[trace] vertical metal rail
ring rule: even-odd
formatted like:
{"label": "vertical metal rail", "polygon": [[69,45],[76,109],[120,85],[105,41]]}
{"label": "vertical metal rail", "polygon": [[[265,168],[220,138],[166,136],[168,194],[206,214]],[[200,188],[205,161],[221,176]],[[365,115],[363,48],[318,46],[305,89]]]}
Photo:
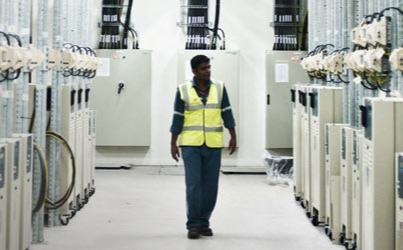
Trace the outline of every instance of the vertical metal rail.
{"label": "vertical metal rail", "polygon": [[[44,151],[46,147],[46,140],[45,136],[46,128],[46,92],[47,84],[49,81],[49,75],[46,66],[44,64],[33,78],[33,83],[37,84],[35,99],[35,109],[36,111],[34,125],[34,140]],[[35,46],[41,50],[44,54],[48,54],[48,40],[49,36],[48,27],[49,24],[48,19],[50,0],[33,0],[33,20],[38,21],[32,25],[33,29],[32,34],[32,41]],[[33,215],[32,227],[33,229],[33,243],[38,243],[44,241],[43,229],[44,225],[44,209],[42,209]],[[33,194],[36,198],[39,194],[42,181],[40,175],[40,171],[38,171],[40,165],[39,161],[36,157],[34,162],[33,183]]]}
{"label": "vertical metal rail", "polygon": [[[47,144],[48,167],[49,167],[48,174],[49,172],[48,185],[48,196],[52,201],[56,201],[60,198],[59,169],[56,164],[60,164],[60,159],[58,151],[60,147],[54,140],[50,140]],[[49,9],[49,20],[53,25],[48,29],[52,34],[52,38],[48,42],[51,49],[56,49],[55,45],[59,42],[61,38],[59,33],[57,31],[58,27],[60,27],[60,23],[61,17],[59,16],[60,8],[60,1],[56,0],[52,0],[51,5],[48,9]],[[46,122],[46,131],[54,131],[54,125],[57,121],[57,119],[54,119],[54,109],[53,105],[54,101],[59,99],[57,88],[55,88],[55,74],[57,74],[57,66],[48,74],[52,81],[47,85],[51,90],[50,100],[47,101],[48,105],[50,103],[49,119]],[[47,220],[46,222],[47,226],[56,226],[60,225],[59,219],[59,211],[56,209],[47,209]]]}
{"label": "vertical metal rail", "polygon": [[[14,84],[18,80],[6,80],[3,89],[3,93],[2,97],[4,98],[3,103],[3,110],[5,117],[5,123],[3,124],[5,129],[4,137],[10,137],[12,133],[15,126],[15,117],[13,113],[14,109]],[[6,7],[8,14],[6,18],[5,32],[11,34],[16,34],[18,30],[17,31],[18,22],[18,18],[15,14],[18,10],[18,2],[12,1],[6,1]],[[10,37],[10,45],[14,45],[16,42],[15,38]]]}
{"label": "vertical metal rail", "polygon": [[[399,32],[398,35],[399,35],[398,40],[398,47],[403,47],[403,16],[399,14],[399,18],[397,23]],[[396,82],[397,80],[397,85],[396,89],[401,93],[403,93],[403,82],[402,73],[400,72],[398,72],[396,73],[397,77]],[[403,0],[396,0],[397,7],[398,5],[402,10],[403,6]]]}

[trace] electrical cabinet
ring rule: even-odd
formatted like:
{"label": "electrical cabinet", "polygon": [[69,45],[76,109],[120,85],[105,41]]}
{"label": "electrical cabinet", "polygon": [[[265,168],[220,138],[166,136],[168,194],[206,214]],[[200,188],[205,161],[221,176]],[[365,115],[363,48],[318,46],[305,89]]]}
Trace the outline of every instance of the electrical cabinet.
{"label": "electrical cabinet", "polygon": [[97,55],[102,61],[103,65],[97,71],[97,76],[93,81],[91,95],[91,109],[95,110],[97,114],[97,146],[150,146],[151,118],[151,51],[147,50],[97,50]]}
{"label": "electrical cabinet", "polygon": [[341,130],[341,151],[340,153],[341,161],[340,194],[340,217],[342,230],[340,240],[342,244],[346,243],[352,240],[352,234],[351,229],[352,225],[352,177],[353,173],[352,164],[353,133],[353,129],[350,127],[343,127]]}
{"label": "electrical cabinet", "polygon": [[[61,134],[66,140],[73,152],[76,148],[76,110],[77,88],[73,85],[68,84],[61,86]],[[60,192],[63,193],[67,191],[72,182],[73,170],[70,156],[66,149],[61,151],[60,184]],[[68,215],[70,210],[76,207],[76,201],[75,199],[76,195],[74,190],[67,201],[60,209],[61,214]],[[78,169],[75,170],[76,176],[78,175]]]}
{"label": "electrical cabinet", "polygon": [[76,170],[76,176],[74,189],[75,199],[80,207],[83,202],[84,197],[83,188],[83,174],[84,170],[83,159],[83,141],[84,133],[83,128],[84,98],[84,94],[85,86],[80,82],[77,87],[76,100],[75,105],[75,119],[76,117],[75,124],[75,142],[73,150],[75,154]]}
{"label": "electrical cabinet", "polygon": [[341,230],[340,217],[340,177],[341,173],[340,164],[340,154],[341,150],[340,137],[341,133],[340,132],[343,127],[347,126],[347,124],[337,124],[329,123],[325,125],[325,206],[326,210],[325,231],[329,238],[334,244],[338,244],[339,242]]}
{"label": "electrical cabinet", "polygon": [[396,213],[396,221],[395,226],[396,234],[395,232],[396,242],[396,249],[398,250],[403,249],[403,153],[398,153],[396,157],[396,207],[395,205]]}
{"label": "electrical cabinet", "polygon": [[85,89],[83,93],[83,97],[82,126],[83,134],[81,139],[82,147],[82,176],[81,193],[87,200],[90,189],[91,175],[91,156],[92,158],[91,149],[91,143],[90,134],[91,136],[90,125],[89,95],[90,91],[89,86],[84,85]]}
{"label": "electrical cabinet", "polygon": [[13,137],[20,139],[21,145],[20,151],[21,173],[21,197],[20,230],[19,236],[20,238],[20,249],[24,250],[29,248],[31,244],[32,240],[32,225],[31,227],[32,219],[32,190],[33,186],[32,179],[33,170],[32,166],[33,156],[33,134],[13,134]]}
{"label": "electrical cabinet", "polygon": [[90,161],[89,165],[90,169],[90,188],[93,192],[95,188],[95,165],[96,145],[96,124],[95,126],[96,120],[96,114],[94,110],[90,110],[89,115],[89,127],[90,137],[89,135],[90,141],[90,151],[89,153],[90,157]]}
{"label": "electrical cabinet", "polygon": [[21,143],[19,139],[13,138],[0,138],[0,143],[6,144],[7,150],[6,159],[7,157],[7,163],[6,168],[8,168],[8,176],[6,176],[6,183],[8,183],[7,187],[8,191],[7,196],[7,215],[6,230],[7,234],[6,239],[6,250],[16,250],[20,249],[20,228],[21,196],[21,155],[20,157],[21,149]]}
{"label": "electrical cabinet", "polygon": [[294,195],[297,201],[301,200],[303,196],[303,165],[301,161],[301,153],[303,146],[301,143],[301,114],[303,111],[303,106],[299,101],[299,97],[298,93],[302,90],[303,86],[302,84],[295,84],[291,91],[291,100],[293,108],[293,168],[293,175],[294,191]]}
{"label": "electrical cabinet", "polygon": [[311,183],[312,223],[316,225],[321,222],[325,222],[325,142],[325,123],[340,123],[342,120],[342,88],[336,87],[314,86],[309,94],[310,96],[310,111],[311,119],[310,123],[311,131],[311,142],[310,146],[311,150]]}
{"label": "electrical cabinet", "polygon": [[7,178],[9,169],[8,166],[8,161],[7,154],[8,156],[7,147],[5,144],[0,144],[0,250],[7,250],[6,246],[7,238],[7,215],[8,209],[7,211],[8,199],[8,185]]}
{"label": "electrical cabinet", "polygon": [[362,249],[368,250],[389,249],[395,249],[395,153],[403,150],[403,100],[395,98],[365,98],[362,107],[360,105],[363,130],[363,157],[362,202]]}
{"label": "electrical cabinet", "polygon": [[305,85],[302,89],[298,91],[299,101],[302,106],[301,119],[301,148],[302,146],[301,155],[302,174],[303,190],[303,205],[307,212],[308,217],[311,217],[312,208],[311,201],[311,158],[310,149],[311,137],[310,139],[311,128],[310,124],[311,116],[309,111],[310,109],[310,93],[313,86]]}
{"label": "electrical cabinet", "polygon": [[362,173],[362,169],[361,165],[362,159],[362,135],[360,130],[353,130],[353,139],[352,162],[352,167],[353,171],[352,180],[352,239],[351,241],[353,246],[357,249],[361,249],[361,212],[362,208],[361,203],[362,197],[361,193],[362,187],[361,188]]}
{"label": "electrical cabinet", "polygon": [[302,57],[305,57],[306,53],[305,51],[266,51],[266,81],[267,95],[266,118],[266,149],[289,149],[293,148],[292,108],[292,104],[289,100],[289,91],[295,83],[304,83],[309,81],[306,73],[303,69],[300,64]]}
{"label": "electrical cabinet", "polygon": [[[240,78],[239,73],[240,55],[239,51],[223,50],[187,50],[178,52],[178,66],[177,85],[181,84],[193,79],[193,75],[190,64],[190,60],[195,56],[201,54],[205,55],[210,58],[211,70],[211,78],[216,80],[223,81],[229,97],[232,110],[237,126],[235,128],[238,135],[239,127],[239,92]],[[230,137],[228,132],[225,128],[224,135],[224,143],[227,144]],[[239,145],[240,140],[238,136],[237,140]]]}

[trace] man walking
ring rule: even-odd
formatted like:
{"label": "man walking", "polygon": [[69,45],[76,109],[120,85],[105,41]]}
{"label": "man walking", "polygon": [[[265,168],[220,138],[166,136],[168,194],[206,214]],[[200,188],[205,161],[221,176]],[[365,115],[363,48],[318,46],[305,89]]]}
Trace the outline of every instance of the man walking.
{"label": "man walking", "polygon": [[210,227],[210,218],[216,204],[221,161],[221,151],[224,146],[223,137],[223,126],[228,129],[231,137],[229,143],[229,148],[230,154],[234,153],[237,145],[235,129],[235,122],[224,83],[210,79],[211,73],[210,59],[203,55],[197,55],[191,59],[191,65],[194,76],[193,80],[180,85],[175,98],[173,122],[170,130],[172,134],[171,141],[171,157],[177,161],[180,156],[179,149],[177,143],[178,137],[185,168],[185,174],[187,209],[187,221],[186,226],[188,230],[188,239],[198,239],[200,235],[207,236],[212,236],[213,232]]}

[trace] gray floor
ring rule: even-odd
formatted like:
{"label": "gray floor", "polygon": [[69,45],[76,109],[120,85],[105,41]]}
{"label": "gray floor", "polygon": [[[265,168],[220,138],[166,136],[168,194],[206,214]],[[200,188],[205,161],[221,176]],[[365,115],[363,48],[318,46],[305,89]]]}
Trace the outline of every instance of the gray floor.
{"label": "gray floor", "polygon": [[216,250],[277,250],[281,249],[310,250],[319,250],[344,249],[343,247],[332,245],[320,227],[314,227],[306,217],[302,208],[295,202],[291,187],[271,186],[267,184],[266,175],[259,175],[221,174],[220,187],[218,203],[211,222],[215,235],[211,237],[206,237],[196,240],[190,240],[186,238],[185,221],[185,202],[183,173],[181,168],[155,167],[136,167],[130,170],[97,170],[96,175],[97,190],[95,194],[86,205],[67,226],[45,228],[45,243],[33,245],[30,250],[93,250],[197,250],[201,249]]}

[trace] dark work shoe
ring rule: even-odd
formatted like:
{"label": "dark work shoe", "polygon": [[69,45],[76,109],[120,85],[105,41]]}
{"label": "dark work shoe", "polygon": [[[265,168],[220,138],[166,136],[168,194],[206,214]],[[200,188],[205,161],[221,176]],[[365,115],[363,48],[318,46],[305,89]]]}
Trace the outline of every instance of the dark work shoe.
{"label": "dark work shoe", "polygon": [[187,235],[189,239],[198,239],[200,237],[200,233],[198,229],[196,228],[191,228],[188,230],[188,234]]}
{"label": "dark work shoe", "polygon": [[205,227],[201,228],[199,228],[199,234],[205,236],[213,236],[213,232],[211,228]]}

